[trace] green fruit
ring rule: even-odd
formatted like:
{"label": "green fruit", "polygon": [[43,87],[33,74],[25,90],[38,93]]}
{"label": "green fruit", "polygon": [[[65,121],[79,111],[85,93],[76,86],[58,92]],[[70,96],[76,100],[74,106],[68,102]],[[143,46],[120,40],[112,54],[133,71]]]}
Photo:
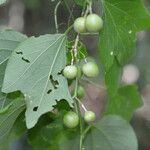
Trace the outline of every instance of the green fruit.
{"label": "green fruit", "polygon": [[90,123],[94,121],[95,121],[96,117],[95,113],[91,111],[86,111],[84,115],[84,118],[85,122]]}
{"label": "green fruit", "polygon": [[87,16],[85,23],[86,29],[90,32],[98,32],[102,29],[103,25],[103,20],[100,18],[102,17],[100,17],[96,14],[91,14]]}
{"label": "green fruit", "polygon": [[78,70],[76,66],[72,65],[68,66],[66,66],[63,71],[64,76],[69,79],[75,79],[73,78],[77,77]]}
{"label": "green fruit", "polygon": [[85,95],[85,89],[81,86],[79,86],[77,90],[77,97],[79,98],[83,98]]}
{"label": "green fruit", "polygon": [[99,70],[97,64],[93,62],[89,62],[85,64],[82,66],[82,72],[88,77],[94,77],[98,76],[99,72]]}
{"label": "green fruit", "polygon": [[78,69],[77,77],[80,78],[82,77],[82,71],[80,67],[78,65],[77,69]]}
{"label": "green fruit", "polygon": [[78,33],[84,33],[86,31],[85,24],[85,18],[84,17],[80,17],[76,19],[74,23],[74,30]]}
{"label": "green fruit", "polygon": [[75,128],[79,123],[79,119],[78,115],[74,112],[72,111],[70,111],[64,116],[63,121],[65,126],[69,128]]}

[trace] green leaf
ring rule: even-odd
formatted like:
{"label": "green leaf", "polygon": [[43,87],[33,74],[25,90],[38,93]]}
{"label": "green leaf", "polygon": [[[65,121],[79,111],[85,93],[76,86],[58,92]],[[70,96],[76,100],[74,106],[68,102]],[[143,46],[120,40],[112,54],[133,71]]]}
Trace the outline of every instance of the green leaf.
{"label": "green leaf", "polygon": [[[41,118],[34,128],[30,129],[28,133],[29,142],[31,145],[33,150],[49,149],[56,150],[68,150],[72,149],[73,150],[77,150],[79,147],[79,143],[78,130],[77,128],[73,129],[69,129],[63,126],[63,117],[66,112],[66,107],[65,109],[63,108],[62,110],[62,106],[65,102],[63,101],[55,106],[58,108],[59,108],[59,110],[57,114],[49,114],[48,116],[47,114],[43,117]],[[74,145],[74,147],[71,146]],[[48,122],[49,120],[49,124]],[[47,118],[46,116],[47,115]]]}
{"label": "green leaf", "polygon": [[26,118],[27,127],[32,128],[37,122],[39,117],[43,114],[52,110],[57,101],[64,99],[68,101],[72,105],[72,99],[68,89],[67,81],[65,77],[61,73],[66,64],[66,44],[65,35],[61,34],[56,34],[54,35],[47,35],[41,36],[37,38],[33,37],[29,38],[18,46],[13,53],[8,63],[6,70],[3,87],[2,92],[7,93],[19,90],[23,92],[26,98],[27,105]]}
{"label": "green leaf", "polygon": [[[44,115],[39,119],[38,123],[32,128],[33,129],[28,130],[28,143],[31,145],[32,149],[32,150],[36,150],[47,149],[49,147],[49,143],[43,139],[41,132],[41,131],[46,125],[50,124],[53,120],[53,118],[51,118],[51,113],[48,113]],[[51,134],[50,132],[49,134]]]}
{"label": "green leaf", "polygon": [[85,6],[86,2],[86,0],[74,0],[77,5],[81,6]]}
{"label": "green leaf", "polygon": [[142,102],[141,97],[137,89],[137,86],[133,85],[127,85],[129,86],[122,87],[118,90],[118,94],[111,99],[108,104],[107,113],[108,114],[113,114],[122,116],[123,118],[129,121],[132,117],[133,113],[137,108],[141,106]]}
{"label": "green leaf", "polygon": [[100,53],[102,63],[105,65],[105,69],[107,70],[112,66],[115,56],[121,64],[122,64],[129,60],[130,57],[132,56],[135,49],[135,42],[136,44],[135,36],[137,31],[140,31],[150,27],[150,16],[149,12],[145,9],[141,0],[120,0],[118,3],[118,0],[103,0],[102,2],[103,6],[103,10],[104,16],[103,14],[104,22],[104,27],[101,34],[100,35],[101,41],[100,39],[100,44],[101,48]]}
{"label": "green leaf", "polygon": [[6,105],[7,107],[7,103],[8,105],[10,101],[7,99],[7,94],[5,94],[1,92],[1,88],[2,84],[5,71],[6,65],[6,61],[4,64],[3,62],[0,66],[0,110],[3,109]]}
{"label": "green leaf", "polygon": [[24,100],[20,99],[18,99],[14,100],[11,104],[11,105],[7,111],[6,113],[0,113],[0,144],[4,144],[2,143],[8,140],[7,139],[12,128],[17,118],[20,114],[25,108],[25,104]]}
{"label": "green leaf", "polygon": [[[14,31],[7,30],[0,33],[0,46],[1,50],[0,51],[1,59],[3,55],[4,56],[0,63],[0,119],[7,115],[10,111],[10,108],[12,112],[13,111],[11,107],[12,107],[13,103],[12,100],[16,101],[16,97],[17,98],[21,96],[17,92],[9,94],[5,94],[1,92],[1,88],[5,71],[6,66],[7,62],[7,59],[4,58],[8,58],[11,53],[16,46],[24,39],[22,38],[26,38],[25,36],[19,33]],[[0,145],[1,150],[7,150],[10,143],[15,140],[23,134],[23,130],[25,130],[25,126],[24,129],[21,129],[22,127],[23,118],[17,118],[15,121],[16,116],[10,120],[6,119],[9,121],[4,124],[5,125],[0,126],[0,133],[2,132],[1,130],[5,129],[4,126],[8,126],[8,130],[4,136],[5,137],[0,137],[0,143],[2,143],[1,147]],[[4,41],[7,42],[5,46],[7,47],[7,48],[3,50],[4,45]],[[15,42],[14,39],[16,39],[16,41],[18,36],[18,41],[19,42]],[[6,125],[8,123],[10,123],[10,126]],[[7,51],[10,50],[10,51],[8,54]],[[15,44],[10,44],[12,43],[14,43]],[[10,117],[12,117],[11,114]],[[6,54],[5,52],[6,49]],[[16,105],[18,105],[17,103]],[[19,38],[20,36],[20,39]],[[10,45],[10,48],[9,46]],[[20,40],[20,42],[19,41]]]}
{"label": "green leaf", "polygon": [[138,149],[138,145],[136,136],[132,128],[126,121],[121,118],[117,116],[106,116],[92,127],[91,131],[90,132],[85,140],[85,149],[88,150],[136,150]]}
{"label": "green leaf", "polygon": [[10,56],[13,50],[22,42],[27,38],[26,36],[18,32],[11,30],[3,30],[5,31],[1,31],[0,34],[0,88],[1,88],[3,80],[4,72],[5,74],[6,63]]}
{"label": "green leaf", "polygon": [[[65,129],[62,125],[59,125],[62,123],[54,123],[56,124],[51,124],[47,126],[41,130],[41,134],[44,140],[48,143],[49,143],[49,148],[55,150],[71,150],[69,149],[75,150],[79,149],[79,140],[78,131],[76,129],[70,130],[69,131],[66,127]],[[74,145],[74,147],[71,146]]]}
{"label": "green leaf", "polygon": [[[109,95],[112,107],[111,108],[114,112],[120,110],[124,111],[123,107],[121,102],[118,105],[118,109],[115,108],[120,98],[120,94],[117,94],[119,86],[119,80],[121,68],[119,67],[121,66],[129,60],[133,54],[135,50],[136,40],[136,32],[143,30],[147,28],[150,28],[150,15],[148,11],[144,8],[143,3],[141,0],[120,0],[118,3],[118,0],[103,0],[102,2],[103,8],[103,12],[104,26],[100,35],[100,49],[101,47],[100,54],[101,60],[103,64],[105,67],[105,80]],[[130,116],[131,114],[131,109],[129,112]],[[126,102],[128,101],[123,100],[122,101]],[[136,105],[135,108],[137,107]]]}
{"label": "green leaf", "polygon": [[113,65],[110,67],[110,69],[106,72],[105,76],[105,80],[109,96],[112,97],[116,95],[118,91],[120,78],[121,68],[117,62],[115,58],[114,61]]}
{"label": "green leaf", "polygon": [[[49,143],[49,148],[55,150],[71,150],[69,149],[75,150],[79,149],[79,128],[69,129],[64,126],[63,122],[63,118],[65,114],[69,111],[69,108],[65,103],[64,101],[59,101],[55,107],[56,109],[57,107],[58,113],[54,116],[53,121],[53,122],[48,125],[41,130],[41,135],[46,142]],[[65,107],[64,107],[65,105],[67,106]],[[73,147],[71,146],[74,145]]]}
{"label": "green leaf", "polygon": [[[27,38],[26,36],[18,32],[11,30],[5,30],[0,32],[0,111],[5,112],[9,107],[9,105],[8,105],[12,99],[9,99],[7,96],[7,94],[2,93],[1,90],[3,79],[5,71],[6,65],[7,65],[7,61],[9,58],[13,50],[23,41]],[[6,105],[6,109],[5,107]]]}
{"label": "green leaf", "polygon": [[25,118],[24,111],[23,114],[22,112],[16,120],[12,128],[10,133],[9,134],[9,135],[5,141],[2,143],[4,144],[0,146],[1,150],[8,150],[11,143],[17,140],[23,136],[24,136],[24,134],[26,130]]}
{"label": "green leaf", "polygon": [[[81,42],[80,42],[78,46],[78,59],[81,59],[79,60],[84,59],[87,57],[88,57],[87,49],[85,45]],[[72,48],[74,44],[75,41],[68,41],[67,44],[67,50],[68,48],[67,55],[67,63],[70,64],[72,60],[73,56],[72,57],[73,53]]]}
{"label": "green leaf", "polygon": [[[67,112],[71,110],[67,102],[63,100],[57,102],[57,106],[56,104],[55,107],[54,112],[58,111],[56,112],[58,113],[48,113],[46,114],[41,117],[38,122],[33,128],[28,131],[28,140],[31,145],[33,150],[49,149],[56,150],[68,150],[72,148],[72,144],[75,144],[76,141],[78,141],[78,138],[76,139],[78,132],[78,128],[73,129],[69,129],[63,126],[63,117],[65,114]],[[75,145],[74,148],[76,150],[78,149],[78,142],[77,144],[76,143],[77,147]]]}
{"label": "green leaf", "polygon": [[11,30],[3,30],[5,31],[1,31],[0,34],[0,65],[7,61],[9,59],[10,55],[15,48],[22,42],[26,39],[28,38],[24,35],[18,32]]}

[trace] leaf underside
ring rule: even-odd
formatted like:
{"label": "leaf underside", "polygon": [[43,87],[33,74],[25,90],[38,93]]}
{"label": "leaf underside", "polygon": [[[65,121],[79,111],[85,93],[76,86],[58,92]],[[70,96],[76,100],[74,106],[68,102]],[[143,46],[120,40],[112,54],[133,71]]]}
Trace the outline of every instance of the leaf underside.
{"label": "leaf underside", "polygon": [[68,90],[67,80],[63,76],[61,73],[66,64],[66,42],[64,34],[57,34],[53,35],[46,35],[38,37],[39,38],[32,37],[21,43],[15,50],[11,56],[7,66],[4,81],[2,92],[8,93],[19,90],[23,92],[25,97],[27,106],[26,117],[27,128],[32,128],[37,122],[39,117],[43,114],[47,112],[52,110],[57,101],[64,99],[68,101],[71,105],[72,100],[70,94]]}
{"label": "leaf underside", "polygon": [[0,32],[0,110],[4,109],[11,101],[8,97],[7,99],[7,94],[2,93],[1,90],[3,79],[5,73],[5,69],[7,64],[7,62],[13,50],[22,42],[26,39],[27,39],[27,36],[24,35],[18,32],[11,30],[5,30]]}

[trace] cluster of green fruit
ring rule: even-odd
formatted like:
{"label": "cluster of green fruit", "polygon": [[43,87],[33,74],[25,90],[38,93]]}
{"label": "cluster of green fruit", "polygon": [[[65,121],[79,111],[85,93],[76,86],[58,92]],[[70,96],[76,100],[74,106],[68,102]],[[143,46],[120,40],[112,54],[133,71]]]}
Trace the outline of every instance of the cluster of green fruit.
{"label": "cluster of green fruit", "polygon": [[[63,71],[64,76],[69,79],[73,79],[79,76],[80,73],[81,75],[81,69],[83,73],[83,74],[88,77],[95,77],[99,74],[99,70],[97,64],[93,62],[89,62],[85,63],[82,67],[83,68],[79,68],[79,65],[78,67],[74,65],[70,65],[65,67]],[[77,126],[79,123],[79,119],[78,115],[74,112],[73,111],[69,111],[64,117],[63,121],[65,126],[69,128],[73,128]],[[90,123],[94,121],[96,117],[95,113],[91,111],[85,111],[84,118],[84,120],[88,123]],[[81,86],[79,86],[77,90],[77,94],[78,98],[82,98],[85,94],[85,91],[83,87]]]}
{"label": "cluster of green fruit", "polygon": [[83,33],[87,31],[92,32],[98,32],[102,29],[103,25],[103,21],[101,17],[100,17],[96,14],[90,14],[86,17],[80,17],[75,20],[74,25],[74,30],[78,33]]}
{"label": "cluster of green fruit", "polygon": [[[72,111],[70,111],[66,113],[63,119],[64,125],[69,128],[73,128],[77,127],[79,123],[79,119],[78,115],[74,112]],[[95,121],[96,117],[95,113],[91,111],[86,111],[84,115],[84,118],[85,122],[90,123],[94,121]]]}
{"label": "cluster of green fruit", "polygon": [[87,62],[87,63],[83,65],[81,69],[80,69],[81,68],[74,65],[69,65],[64,68],[63,73],[64,76],[69,79],[73,79],[77,77],[77,76],[81,74],[81,70],[82,70],[83,74],[88,77],[95,77],[99,74],[99,70],[97,64],[93,62]]}
{"label": "cluster of green fruit", "polygon": [[[103,26],[103,20],[96,14],[89,14],[88,16],[82,17],[77,18],[74,23],[74,29],[78,34],[81,33],[85,33],[86,31],[91,32],[99,32]],[[87,62],[81,66],[81,69],[79,66],[73,65],[69,65],[65,67],[63,71],[63,75],[68,79],[72,79],[81,77],[82,72],[85,76],[90,77],[94,77],[98,76],[99,72],[99,69],[96,63],[94,62]],[[79,117],[75,112],[71,111],[70,111],[64,116],[63,121],[65,126],[69,128],[75,128],[79,123]],[[90,123],[94,121],[95,121],[96,117],[95,113],[91,111],[85,111],[84,118],[85,122]],[[78,98],[82,98],[84,96],[85,92],[84,88],[81,86],[79,86],[77,90],[77,96]]]}

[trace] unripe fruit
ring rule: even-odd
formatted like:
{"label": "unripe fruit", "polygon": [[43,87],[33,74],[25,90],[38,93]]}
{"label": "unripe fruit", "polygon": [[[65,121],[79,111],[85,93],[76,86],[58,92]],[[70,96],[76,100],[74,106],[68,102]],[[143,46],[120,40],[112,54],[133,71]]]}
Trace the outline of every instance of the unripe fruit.
{"label": "unripe fruit", "polygon": [[84,33],[86,31],[85,22],[85,18],[84,17],[80,17],[76,19],[74,23],[74,30],[78,33]]}
{"label": "unripe fruit", "polygon": [[64,76],[69,79],[73,79],[77,76],[78,70],[76,66],[72,65],[68,66],[66,66],[63,71]]}
{"label": "unripe fruit", "polygon": [[91,14],[87,16],[85,23],[86,29],[90,32],[98,32],[102,29],[103,25],[103,20],[100,18],[102,17],[100,17],[96,14]]}
{"label": "unripe fruit", "polygon": [[80,78],[82,77],[82,71],[80,67],[78,65],[77,70],[78,70],[77,77]]}
{"label": "unripe fruit", "polygon": [[75,128],[79,123],[79,119],[78,115],[74,112],[72,111],[70,111],[64,116],[63,121],[64,125],[69,128]]}
{"label": "unripe fruit", "polygon": [[77,90],[77,97],[79,98],[83,98],[85,95],[85,89],[81,86],[79,86]]}
{"label": "unripe fruit", "polygon": [[86,111],[84,115],[84,118],[85,122],[90,123],[94,121],[95,121],[96,117],[95,113],[91,111]]}
{"label": "unripe fruit", "polygon": [[93,62],[89,62],[85,64],[82,66],[82,72],[88,77],[94,77],[98,76],[99,72],[99,70],[97,64]]}

